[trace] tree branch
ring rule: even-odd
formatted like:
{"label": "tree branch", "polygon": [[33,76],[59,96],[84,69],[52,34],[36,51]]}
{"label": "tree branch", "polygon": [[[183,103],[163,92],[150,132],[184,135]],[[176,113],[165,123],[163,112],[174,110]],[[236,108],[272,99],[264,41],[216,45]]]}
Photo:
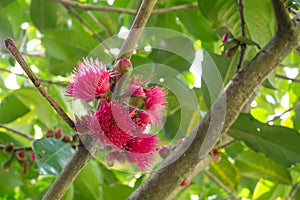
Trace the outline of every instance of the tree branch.
{"label": "tree branch", "polygon": [[[77,150],[74,154],[71,159],[61,172],[55,181],[51,186],[44,196],[42,200],[52,200],[61,199],[66,191],[71,185],[85,165],[93,156],[96,151],[96,145],[98,141],[93,139],[91,135],[80,135],[81,137],[80,143]],[[130,33],[134,32],[134,34],[130,34],[124,43],[128,43],[134,48],[138,40],[142,30],[146,23],[157,0],[144,0],[133,23],[132,29],[130,31]],[[139,28],[138,31],[132,30],[136,28]],[[138,37],[133,39],[130,37]],[[119,56],[120,60],[123,56]],[[139,35],[135,33],[140,32]],[[132,54],[125,54],[129,56]]]}
{"label": "tree branch", "polygon": [[[127,58],[130,58],[135,47],[146,24],[156,3],[157,0],[144,0],[142,3],[130,30],[129,34],[127,38],[123,44],[120,50],[120,52],[117,58],[116,57],[116,61]],[[118,68],[117,71],[121,71]]]}
{"label": "tree branch", "polygon": [[86,11],[87,14],[91,19],[104,33],[107,38],[108,36],[109,38],[110,34],[106,27],[101,23],[100,22],[93,14],[91,11]]}
{"label": "tree branch", "polygon": [[21,136],[30,140],[34,140],[34,137],[25,133],[15,130],[6,126],[0,124],[0,128],[3,128],[11,132]]}
{"label": "tree branch", "polygon": [[[113,12],[128,14],[132,15],[136,15],[137,13],[137,11],[133,9],[129,9],[117,7],[101,6],[97,5],[93,5],[85,4],[73,1],[65,0],[53,0],[67,6],[69,6],[79,8],[85,10],[91,11],[92,10],[98,11]],[[160,14],[173,12],[181,10],[185,10],[190,9],[197,8],[198,6],[194,4],[186,4],[182,5],[166,8],[159,9],[153,10],[152,14]]]}
{"label": "tree branch", "polygon": [[279,78],[294,81],[292,82],[300,83],[300,79],[294,78],[290,78],[281,74],[275,74],[276,77]]}
{"label": "tree branch", "polygon": [[210,172],[207,169],[206,171],[205,169],[204,174],[207,176],[213,181],[221,188],[229,195],[231,196],[233,200],[237,200],[241,199],[232,192],[231,191],[226,185],[225,185],[216,177]]}
{"label": "tree branch", "polygon": [[28,76],[29,78],[42,95],[45,97],[50,104],[62,118],[74,131],[75,127],[74,123],[60,106],[55,100],[41,84],[41,82],[36,76],[25,61],[21,54],[15,45],[14,41],[10,38],[9,38],[5,40],[5,44],[6,48],[10,51],[11,55],[15,58],[20,65]]}
{"label": "tree branch", "polygon": [[[246,25],[244,17],[244,9],[242,0],[238,0],[238,9],[240,17],[240,25],[241,33],[243,37],[246,37]],[[236,72],[237,72],[241,69],[247,45],[245,44],[241,44],[241,49],[238,62],[237,65]]]}
{"label": "tree branch", "polygon": [[[15,147],[13,148],[13,152],[20,151],[18,150],[32,151],[33,150],[31,146],[27,147]],[[6,147],[6,145],[4,145],[0,144],[0,150],[4,150]]]}
{"label": "tree branch", "polygon": [[300,102],[298,102],[291,107],[279,115],[274,117],[274,118],[268,121],[268,123],[271,122],[273,122],[285,114],[293,110],[295,110],[299,108],[300,106]]}
{"label": "tree branch", "polygon": [[300,188],[300,182],[299,182],[295,185],[294,185],[289,195],[286,199],[287,200],[292,200],[293,198],[296,194]]}
{"label": "tree branch", "polygon": [[[251,96],[271,71],[275,69],[286,56],[295,48],[299,45],[300,28],[298,26],[290,27],[290,21],[287,25],[281,24],[276,34],[270,42],[238,73],[234,77],[230,82],[217,100],[216,100],[199,125],[197,132],[193,132],[180,146],[163,161],[156,171],[131,194],[128,199],[141,199],[145,200],[152,199],[165,199],[169,198],[169,194],[176,189],[183,180],[188,177],[193,168],[207,155],[217,142],[221,134],[225,133],[236,120],[242,109]],[[280,0],[273,0],[275,12],[281,12],[283,6]],[[225,120],[221,117],[225,112]],[[226,104],[226,108],[224,110],[224,104]]]}

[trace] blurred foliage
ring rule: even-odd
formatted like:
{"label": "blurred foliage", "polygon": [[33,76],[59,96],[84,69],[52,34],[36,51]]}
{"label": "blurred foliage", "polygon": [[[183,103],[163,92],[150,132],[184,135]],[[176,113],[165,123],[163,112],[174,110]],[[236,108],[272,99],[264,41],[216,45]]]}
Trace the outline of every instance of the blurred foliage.
{"label": "blurred foliage", "polygon": [[[75,139],[73,131],[59,117],[44,98],[40,95],[27,78],[19,74],[24,74],[20,67],[5,49],[3,41],[9,37],[13,38],[25,59],[38,77],[55,83],[43,82],[48,90],[70,116],[84,109],[83,105],[78,105],[65,96],[65,87],[61,85],[68,82],[70,73],[82,58],[88,56],[97,57],[106,64],[111,64],[124,40],[119,35],[131,26],[135,15],[116,12],[94,11],[86,11],[79,8],[72,8],[90,27],[86,26],[61,4],[52,0],[0,0],[0,125],[25,133],[36,138],[32,141],[6,128],[0,128],[0,142],[2,150],[10,144],[16,147],[28,147],[23,160],[17,157],[18,152],[0,152],[0,162],[2,166],[0,173],[0,199],[40,199],[63,167],[71,157],[75,143],[69,143],[62,139],[66,136]],[[155,9],[166,8],[186,4],[199,5],[189,9],[152,15],[147,26],[161,29],[147,29],[143,34],[132,57],[132,62],[136,69],[143,64],[143,73],[146,78],[154,74],[153,82],[157,81],[169,88],[168,97],[169,106],[166,113],[165,126],[159,131],[160,145],[174,145],[181,138],[190,134],[235,73],[239,52],[230,58],[226,57],[221,39],[222,35],[228,31],[236,38],[241,38],[248,44],[243,65],[250,61],[259,50],[256,46],[264,47],[273,36],[277,27],[271,0],[244,0],[244,6],[247,37],[241,35],[237,0],[184,0],[178,1],[158,1]],[[289,195],[294,185],[300,182],[300,133],[300,111],[299,107],[300,97],[300,82],[292,79],[299,77],[300,59],[298,52],[294,52],[289,55],[260,88],[248,114],[242,114],[221,142],[236,141],[221,150],[221,162],[211,162],[209,171],[237,196],[247,199],[284,199]],[[63,200],[82,199],[124,199],[146,178],[144,174],[125,170],[129,165],[110,168],[101,159],[90,161],[64,196]],[[190,185],[183,188],[175,199],[221,199],[229,196],[224,189],[210,179],[204,173],[200,173],[192,180]],[[121,0],[109,1],[75,0],[82,3],[130,9],[137,9],[140,1],[125,1]],[[299,0],[284,0],[287,7],[298,9]],[[193,62],[199,52],[203,61],[201,70],[201,64]],[[292,107],[292,109],[274,120],[274,118]],[[34,161],[30,159],[32,150],[36,157]],[[300,190],[293,199],[300,199]],[[62,136],[55,133],[62,128]],[[171,67],[166,72],[161,66]],[[98,24],[92,19],[91,14],[97,19]],[[287,78],[280,78],[277,73]]]}

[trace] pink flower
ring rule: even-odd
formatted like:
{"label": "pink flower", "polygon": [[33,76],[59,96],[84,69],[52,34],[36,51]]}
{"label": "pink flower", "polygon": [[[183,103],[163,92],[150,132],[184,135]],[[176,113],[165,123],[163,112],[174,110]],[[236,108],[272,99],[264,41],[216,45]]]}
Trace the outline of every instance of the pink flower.
{"label": "pink flower", "polygon": [[156,134],[142,134],[138,136],[133,138],[126,143],[126,157],[129,162],[134,163],[143,171],[149,167],[152,164],[155,157],[155,153],[158,141],[160,141],[156,138]]}
{"label": "pink flower", "polygon": [[180,183],[180,186],[183,187],[189,186],[191,181],[188,177],[186,180]]}
{"label": "pink flower", "polygon": [[145,89],[146,97],[147,95],[147,100],[145,101],[147,110],[151,109],[152,106],[157,105],[162,105],[164,109],[165,108],[167,103],[166,97],[166,93],[163,88],[160,88],[156,85],[157,86],[153,86],[149,89]]}
{"label": "pink flower", "polygon": [[129,83],[129,90],[133,96],[140,97],[146,97],[146,95],[144,91],[144,85],[146,84],[141,81],[142,80],[142,76],[141,75],[137,75],[132,77]]}
{"label": "pink flower", "polygon": [[93,61],[92,57],[90,60],[84,59],[84,63],[80,62],[79,61],[78,66],[70,76],[70,83],[67,90],[66,95],[81,99],[88,102],[106,93],[110,89],[110,85],[109,81],[110,77],[110,74],[105,68],[98,60]]}
{"label": "pink flower", "polygon": [[121,68],[122,66],[122,68],[132,66],[132,64],[130,60],[128,59],[123,59],[122,61],[121,59],[122,64]]}

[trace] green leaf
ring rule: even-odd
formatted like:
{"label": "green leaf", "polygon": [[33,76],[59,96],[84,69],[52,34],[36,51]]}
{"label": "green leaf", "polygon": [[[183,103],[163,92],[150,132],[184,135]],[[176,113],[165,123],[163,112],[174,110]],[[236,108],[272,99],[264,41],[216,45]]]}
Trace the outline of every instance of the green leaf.
{"label": "green leaf", "polygon": [[255,46],[259,49],[261,49],[260,45],[254,41],[246,37],[242,36],[234,38],[236,40],[244,44]]}
{"label": "green leaf", "polygon": [[101,171],[98,165],[95,161],[91,160],[84,168],[80,173],[74,182],[75,190],[79,193],[82,198],[80,199],[87,199],[85,200],[91,199],[91,200],[95,199],[99,199],[99,200],[103,199],[101,189],[101,184],[103,184],[103,176]]}
{"label": "green leaf", "polygon": [[223,89],[224,84],[225,84],[231,79],[234,74],[236,68],[232,65],[230,65],[231,60],[223,56],[212,53],[207,51],[203,51],[202,72],[201,84],[202,86],[202,91],[205,103],[207,108],[209,108],[214,101],[219,97],[219,95]]}
{"label": "green leaf", "polygon": [[202,41],[210,42],[215,41],[219,38],[213,33],[213,31],[212,27],[209,24],[207,20],[199,10],[200,9],[191,9],[187,12],[188,11],[179,11],[175,13],[180,19],[190,34],[191,34]]}
{"label": "green leaf", "polygon": [[51,74],[56,75],[60,75],[64,76],[69,73],[77,66],[78,60],[77,58],[73,58],[65,60],[58,60],[54,58],[50,58],[49,63],[49,64],[48,68]]}
{"label": "green leaf", "polygon": [[0,106],[0,123],[7,123],[13,121],[29,112],[31,110],[14,95],[10,95],[10,96],[3,100]]}
{"label": "green leaf", "polygon": [[233,0],[209,0],[205,1],[201,0],[198,0],[198,5],[201,12],[211,23],[213,28],[218,28],[222,26],[227,26],[233,33],[233,35],[238,35],[240,30],[239,23],[239,13],[237,12],[238,4],[237,6],[237,1]]}
{"label": "green leaf", "polygon": [[12,194],[15,187],[23,185],[21,174],[17,173],[17,171],[13,170],[11,170],[7,172],[5,172],[2,170],[0,174],[0,180],[1,178],[0,185],[0,197],[7,194]]}
{"label": "green leaf", "polygon": [[242,176],[244,176],[255,179],[259,179],[262,178],[267,179],[276,183],[287,184],[291,184],[292,180],[291,176],[286,168],[281,165],[278,164],[270,159],[266,158],[264,154],[260,153],[257,153],[251,150],[247,150],[249,151],[245,151],[241,152],[236,160],[236,165],[239,169]]}
{"label": "green leaf", "polygon": [[82,59],[82,57],[87,56],[90,52],[99,42],[91,36],[81,31],[76,30],[62,29],[45,29],[44,32],[44,37],[42,42],[46,50],[46,52],[49,56],[58,60],[78,59]]}
{"label": "green leaf", "polygon": [[214,162],[211,163],[209,171],[215,175],[219,180],[229,188],[232,190],[236,190],[240,184],[240,174],[236,166],[233,164],[224,156],[218,163]]}
{"label": "green leaf", "polygon": [[23,89],[16,90],[14,94],[18,97],[18,99],[22,102],[36,114],[39,119],[40,120],[49,128],[53,127],[54,126],[58,123],[57,116],[56,112],[54,110],[43,96],[38,92],[36,88],[23,88]]}
{"label": "green leaf", "polygon": [[75,194],[74,184],[71,185],[71,186],[66,192],[62,198],[62,200],[74,200],[74,192]]}
{"label": "green leaf", "polygon": [[58,17],[57,12],[59,6],[60,5],[51,0],[32,0],[31,3],[30,12],[31,18],[35,26],[36,26],[42,33],[44,29],[49,28],[54,28],[56,25]]}
{"label": "green leaf", "polygon": [[252,199],[255,200],[277,199],[285,199],[288,195],[290,192],[292,188],[292,186],[287,185],[275,184],[269,181],[261,179],[256,186],[254,191]]}
{"label": "green leaf", "polygon": [[3,41],[9,37],[13,38],[14,37],[12,27],[10,21],[8,20],[8,16],[7,16],[5,11],[2,7],[0,4],[0,7],[0,39],[1,42],[0,45],[0,50],[1,52],[5,52],[6,50]]}
{"label": "green leaf", "polygon": [[[102,185],[103,189],[104,197],[105,200],[112,200],[121,199],[125,199],[132,193],[134,189],[124,185],[120,184],[116,184],[112,186],[104,185]],[[116,192],[117,191],[119,192]]]}
{"label": "green leaf", "polygon": [[36,155],[36,163],[38,167],[41,174],[58,174],[68,162],[70,159],[74,151],[68,143],[65,143],[57,139],[51,138],[42,138],[44,139],[35,140],[33,143],[33,149]]}
{"label": "green leaf", "polygon": [[297,131],[285,127],[277,126],[271,126],[260,122],[253,118],[250,114],[246,114],[242,113],[234,124],[230,129],[228,133],[236,139],[244,141],[248,146],[254,150],[259,152],[263,152],[266,156],[280,164],[287,167],[300,162],[300,150],[299,146],[300,142],[300,135]]}
{"label": "green leaf", "polygon": [[4,7],[8,5],[14,1],[16,0],[1,0],[0,4]]}
{"label": "green leaf", "polygon": [[154,47],[149,57],[150,58],[156,63],[164,64],[165,65],[171,67],[180,72],[188,70],[195,57],[195,52],[192,41],[190,39],[180,36],[182,37],[174,37],[162,40],[158,46]]}

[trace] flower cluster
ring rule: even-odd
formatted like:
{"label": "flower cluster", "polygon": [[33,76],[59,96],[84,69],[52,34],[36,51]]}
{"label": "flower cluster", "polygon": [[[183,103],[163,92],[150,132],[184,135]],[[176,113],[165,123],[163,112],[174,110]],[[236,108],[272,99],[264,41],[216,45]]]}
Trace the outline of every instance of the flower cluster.
{"label": "flower cluster", "polygon": [[[161,124],[162,117],[167,104],[166,97],[166,91],[156,85],[150,87],[146,87],[148,81],[142,82],[142,75],[133,76],[129,81],[128,86],[122,94],[117,94],[117,98],[112,99],[112,95],[111,91],[115,78],[118,74],[112,71],[108,71],[99,61],[90,59],[78,64],[78,66],[71,75],[71,79],[68,88],[67,95],[76,98],[81,99],[88,102],[98,98],[99,106],[96,111],[88,110],[88,115],[80,118],[76,115],[76,128],[79,133],[86,133],[88,132],[98,139],[103,146],[108,149],[108,153],[105,158],[106,163],[111,167],[117,159],[121,164],[126,160],[137,165],[141,170],[145,170],[150,166],[154,159],[157,146],[159,141],[155,133],[147,133],[152,124]],[[129,60],[123,60],[121,63],[121,69],[132,65]]]}

